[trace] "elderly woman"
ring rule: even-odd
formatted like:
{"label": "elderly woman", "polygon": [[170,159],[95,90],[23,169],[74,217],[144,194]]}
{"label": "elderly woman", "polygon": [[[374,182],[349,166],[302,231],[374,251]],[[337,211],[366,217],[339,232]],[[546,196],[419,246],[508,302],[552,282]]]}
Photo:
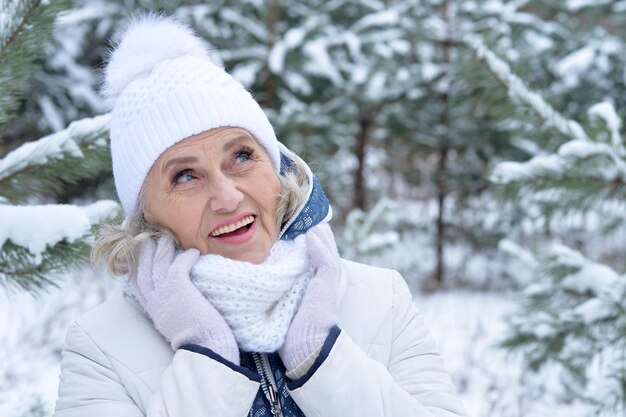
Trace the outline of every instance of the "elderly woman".
{"label": "elderly woman", "polygon": [[111,145],[114,178],[119,197],[127,216],[122,226],[105,228],[94,249],[93,259],[106,265],[113,275],[126,275],[126,290],[77,320],[69,329],[63,355],[56,416],[206,416],[406,417],[465,416],[464,410],[407,287],[397,272],[340,260],[328,222],[332,212],[318,182],[305,163],[278,142],[266,116],[248,92],[228,74],[210,62],[201,40],[188,28],[168,18],[152,16],[133,22],[113,51],[106,69],[104,94],[112,100]]}

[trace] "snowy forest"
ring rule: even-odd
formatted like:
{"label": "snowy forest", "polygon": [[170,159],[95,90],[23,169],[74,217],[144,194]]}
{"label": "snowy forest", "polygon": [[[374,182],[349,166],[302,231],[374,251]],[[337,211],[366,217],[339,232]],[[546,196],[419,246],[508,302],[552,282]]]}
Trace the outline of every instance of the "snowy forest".
{"label": "snowy forest", "polygon": [[626,0],[223,0],[210,2],[157,0],[0,0],[0,417],[51,416],[56,398],[61,350],[68,325],[119,289],[119,283],[89,264],[89,250],[102,221],[121,221],[123,215],[113,187],[108,137],[108,105],[99,94],[101,71],[112,43],[134,14],[158,10],[192,26],[206,43],[214,59],[252,92],[270,119],[280,140],[306,160],[317,174],[333,206],[333,227],[342,257],[399,270],[409,284],[468,411],[475,417],[579,417],[626,416],[626,143],[622,120],[626,114]]}

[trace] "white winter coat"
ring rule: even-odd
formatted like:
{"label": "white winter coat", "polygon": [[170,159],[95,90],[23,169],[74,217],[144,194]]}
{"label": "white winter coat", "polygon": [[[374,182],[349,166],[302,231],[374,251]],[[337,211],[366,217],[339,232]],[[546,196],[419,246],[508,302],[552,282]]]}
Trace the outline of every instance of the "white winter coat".
{"label": "white winter coat", "polygon": [[[464,408],[456,393],[421,315],[414,305],[406,284],[397,272],[343,260],[339,298],[340,304],[339,325],[341,332],[324,360],[305,383],[289,393],[307,417],[434,417],[467,416]],[[68,331],[62,359],[59,394],[54,417],[137,417],[144,416],[209,417],[247,417],[260,383],[207,356],[182,349],[175,352],[155,329],[137,302],[118,294],[77,320]]]}

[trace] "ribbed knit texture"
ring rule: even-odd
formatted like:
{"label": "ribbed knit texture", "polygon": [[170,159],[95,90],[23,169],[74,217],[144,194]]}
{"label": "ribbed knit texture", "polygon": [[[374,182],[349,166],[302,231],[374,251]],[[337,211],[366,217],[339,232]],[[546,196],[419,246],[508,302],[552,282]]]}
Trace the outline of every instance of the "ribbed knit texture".
{"label": "ribbed knit texture", "polygon": [[273,246],[267,259],[261,264],[253,264],[234,260],[211,254],[202,256],[191,272],[192,282],[221,314],[233,332],[240,349],[251,352],[274,352],[282,346],[291,321],[302,299],[308,283],[315,271],[309,261],[305,237],[302,235],[290,241],[278,240]]}

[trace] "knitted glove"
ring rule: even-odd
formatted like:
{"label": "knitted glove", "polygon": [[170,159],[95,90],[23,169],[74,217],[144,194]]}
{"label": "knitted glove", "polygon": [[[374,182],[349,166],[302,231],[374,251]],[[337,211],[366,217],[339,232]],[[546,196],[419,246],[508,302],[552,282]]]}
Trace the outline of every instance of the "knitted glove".
{"label": "knitted glove", "polygon": [[279,354],[288,371],[292,370],[300,364],[310,355],[322,346],[330,331],[338,322],[337,292],[341,269],[339,257],[333,234],[328,224],[323,224],[315,227],[307,232],[305,236],[308,251],[311,262],[316,269],[315,275],[311,278],[300,306],[287,332],[284,344],[279,350]]}
{"label": "knitted glove", "polygon": [[239,365],[239,351],[233,334],[221,315],[217,311],[202,295],[190,280],[189,272],[200,256],[198,249],[189,249],[177,255],[172,239],[168,236],[162,236],[156,243],[152,238],[145,242],[141,248],[136,276],[131,281],[135,295],[152,320],[156,328],[171,344],[174,350],[187,343],[197,344],[209,348],[231,362]]}

